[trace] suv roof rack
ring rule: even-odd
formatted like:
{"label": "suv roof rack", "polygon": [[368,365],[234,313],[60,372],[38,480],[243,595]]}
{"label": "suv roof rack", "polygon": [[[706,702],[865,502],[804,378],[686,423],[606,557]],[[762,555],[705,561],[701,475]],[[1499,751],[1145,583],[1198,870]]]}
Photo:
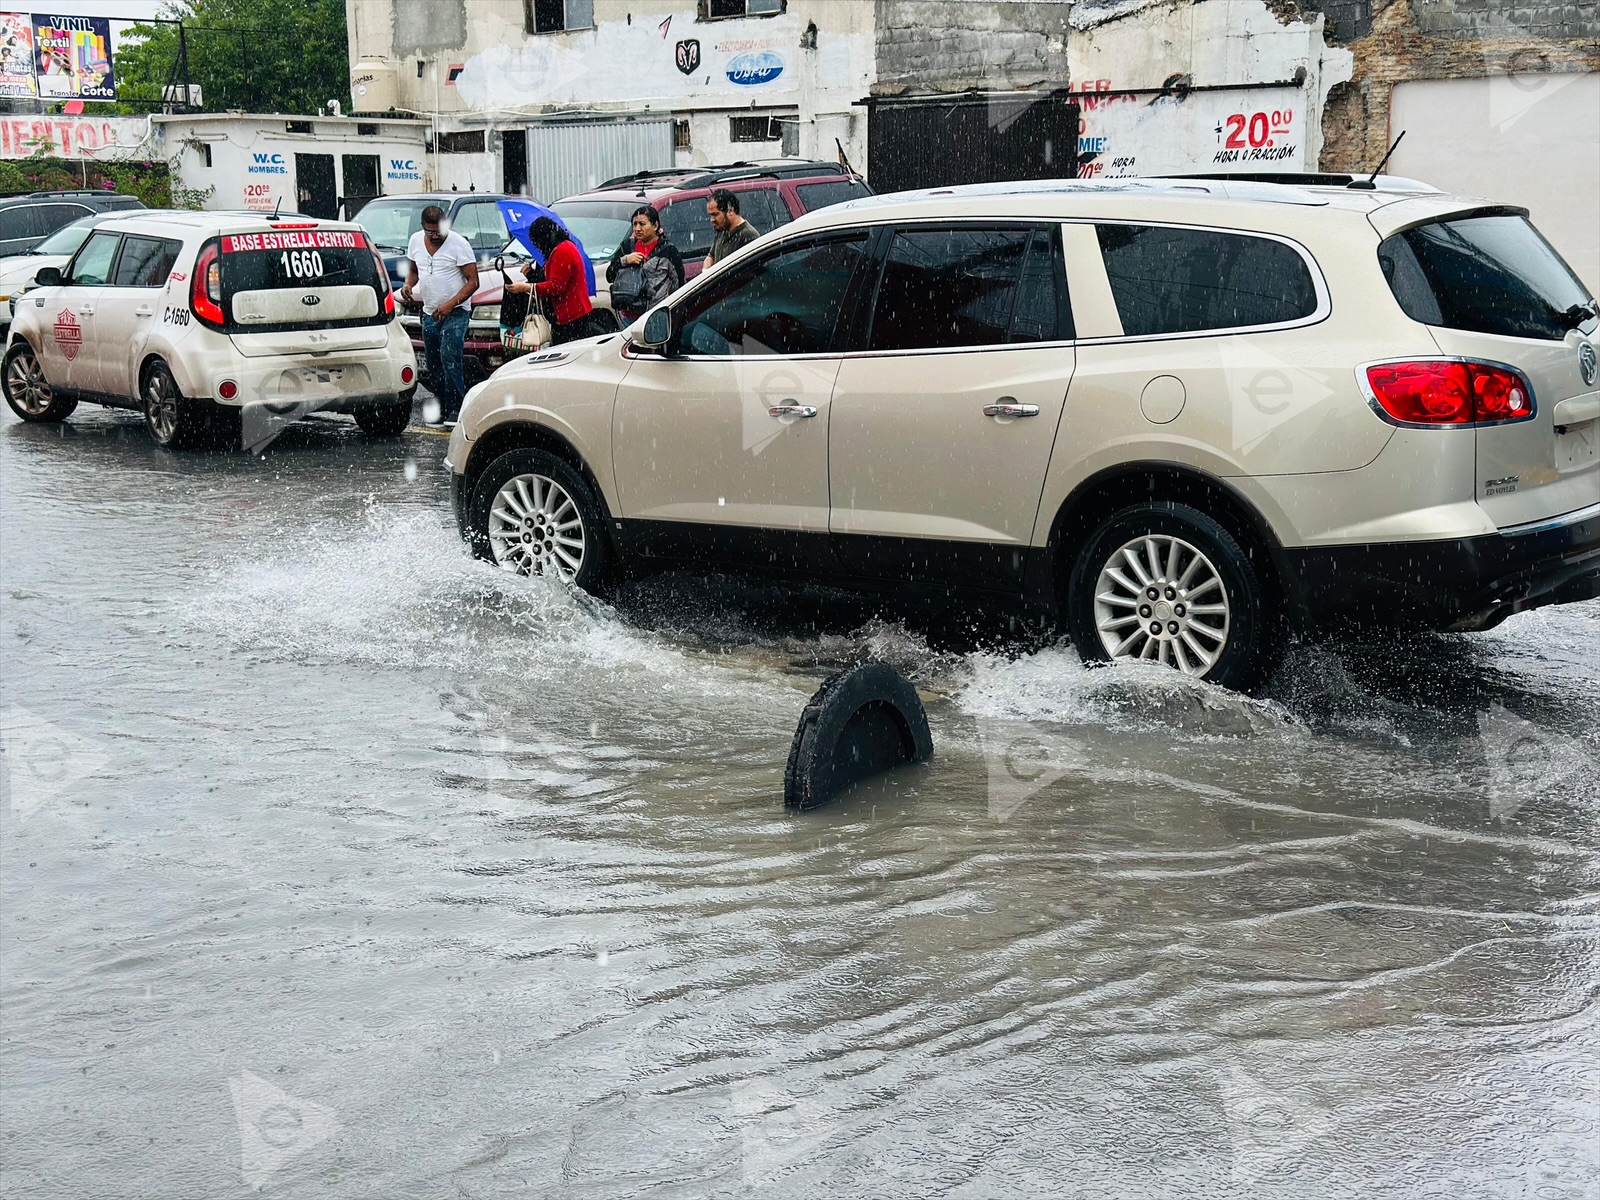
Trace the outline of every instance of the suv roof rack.
{"label": "suv roof rack", "polygon": [[679,167],[642,171],[604,181],[593,190],[647,185],[654,181],[673,179],[680,187],[693,188],[742,179],[763,177],[788,178],[799,176],[830,174],[845,176],[852,173],[839,163],[826,161],[799,161],[791,159],[741,160],[734,163],[702,167]]}
{"label": "suv roof rack", "polygon": [[60,190],[44,190],[6,197],[4,199],[23,199],[46,198],[75,197],[121,197],[126,198],[125,194],[97,189],[62,189]]}

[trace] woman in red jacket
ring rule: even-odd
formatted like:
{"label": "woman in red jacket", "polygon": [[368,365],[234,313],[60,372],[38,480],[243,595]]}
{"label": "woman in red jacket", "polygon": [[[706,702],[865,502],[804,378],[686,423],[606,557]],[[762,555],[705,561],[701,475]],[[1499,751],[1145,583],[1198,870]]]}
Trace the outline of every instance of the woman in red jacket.
{"label": "woman in red jacket", "polygon": [[[616,321],[609,311],[594,309],[590,301],[586,274],[580,251],[560,225],[548,217],[539,217],[529,228],[529,239],[545,256],[543,278],[536,282],[506,283],[507,292],[533,292],[551,315],[552,345],[615,331]],[[524,276],[531,281],[534,276],[534,266],[530,264],[524,268]]]}

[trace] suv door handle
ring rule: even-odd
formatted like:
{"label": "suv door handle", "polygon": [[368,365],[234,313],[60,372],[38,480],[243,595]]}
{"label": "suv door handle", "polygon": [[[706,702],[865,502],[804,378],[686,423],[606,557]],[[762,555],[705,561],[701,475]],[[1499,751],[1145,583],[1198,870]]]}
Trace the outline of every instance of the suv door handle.
{"label": "suv door handle", "polygon": [[798,404],[791,401],[771,406],[767,410],[770,416],[777,418],[785,417],[810,418],[817,416],[818,410],[815,406]]}
{"label": "suv door handle", "polygon": [[1040,411],[1039,406],[1034,404],[1019,404],[1011,397],[1002,397],[998,402],[985,405],[982,410],[986,416],[997,417],[1015,418],[1037,416]]}

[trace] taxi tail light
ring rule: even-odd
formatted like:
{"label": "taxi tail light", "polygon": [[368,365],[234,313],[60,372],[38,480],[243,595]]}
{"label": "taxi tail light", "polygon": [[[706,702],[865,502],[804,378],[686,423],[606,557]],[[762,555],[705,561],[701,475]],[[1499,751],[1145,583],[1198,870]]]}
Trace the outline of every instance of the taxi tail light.
{"label": "taxi tail light", "polygon": [[1533,392],[1525,379],[1516,370],[1493,363],[1447,360],[1420,360],[1377,364],[1364,369],[1369,392],[1387,417],[1400,424],[1448,427],[1499,423],[1531,419],[1534,414]]}
{"label": "taxi tail light", "polygon": [[401,374],[401,379],[402,383],[408,385],[414,381],[415,373],[410,366],[402,367]]}
{"label": "taxi tail light", "polygon": [[317,222],[300,223],[279,223],[273,222],[272,228],[281,230],[286,229],[294,230],[309,229],[316,229],[320,227]]}
{"label": "taxi tail light", "polygon": [[220,251],[217,241],[213,239],[203,247],[198,257],[191,279],[191,306],[196,317],[203,323],[219,327],[225,325],[225,316],[221,306],[222,302]]}
{"label": "taxi tail light", "polygon": [[233,381],[229,380],[225,380],[219,385],[218,392],[219,397],[225,400],[231,400],[237,397],[238,393],[238,385]]}
{"label": "taxi tail light", "polygon": [[383,311],[386,318],[392,318],[395,313],[395,302],[387,268],[377,249],[371,248],[378,274],[379,284],[383,290]]}

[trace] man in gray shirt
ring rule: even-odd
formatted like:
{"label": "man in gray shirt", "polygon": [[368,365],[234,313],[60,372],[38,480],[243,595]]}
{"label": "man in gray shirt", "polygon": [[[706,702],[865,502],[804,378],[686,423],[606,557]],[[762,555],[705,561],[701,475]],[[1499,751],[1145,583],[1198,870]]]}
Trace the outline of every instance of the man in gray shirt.
{"label": "man in gray shirt", "polygon": [[703,263],[703,269],[710,267],[759,237],[761,233],[751,223],[742,218],[737,193],[726,189],[716,189],[708,198],[706,211],[716,236],[710,251]]}

